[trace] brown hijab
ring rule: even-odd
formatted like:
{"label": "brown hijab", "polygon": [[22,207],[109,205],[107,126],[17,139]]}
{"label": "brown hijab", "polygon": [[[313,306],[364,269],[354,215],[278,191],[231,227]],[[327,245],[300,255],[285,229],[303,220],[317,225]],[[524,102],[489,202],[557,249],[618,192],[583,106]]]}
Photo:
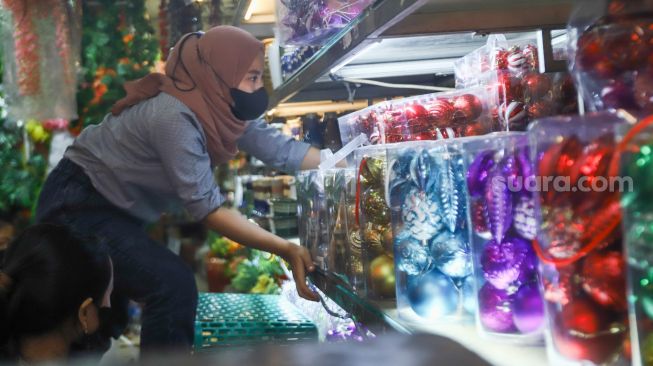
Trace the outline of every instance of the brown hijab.
{"label": "brown hijab", "polygon": [[127,108],[157,95],[161,92],[166,92],[183,102],[198,117],[207,138],[208,150],[213,165],[226,162],[233,158],[238,151],[237,140],[243,133],[246,126],[244,122],[236,118],[230,110],[233,103],[230,93],[230,88],[236,88],[247,73],[251,64],[263,49],[263,44],[246,31],[230,26],[217,26],[204,33],[190,33],[180,39],[171,52],[166,64],[165,75],[160,73],[152,73],[140,79],[125,83],[126,96],[115,104],[111,109],[112,115],[117,115]]}

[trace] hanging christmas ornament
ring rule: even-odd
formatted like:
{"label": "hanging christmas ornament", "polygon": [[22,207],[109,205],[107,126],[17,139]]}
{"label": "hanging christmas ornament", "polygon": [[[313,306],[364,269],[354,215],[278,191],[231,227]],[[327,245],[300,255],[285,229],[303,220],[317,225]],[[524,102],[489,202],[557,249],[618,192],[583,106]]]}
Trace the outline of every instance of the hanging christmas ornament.
{"label": "hanging christmas ornament", "polygon": [[462,125],[470,121],[477,119],[481,114],[483,110],[483,104],[479,98],[472,94],[464,94],[456,98],[455,98],[453,106],[455,111],[454,116],[453,122],[456,124]]}
{"label": "hanging christmas ornament", "polygon": [[627,309],[626,293],[625,291],[626,283],[625,264],[622,253],[617,251],[609,251],[607,252],[595,252],[591,254],[584,260],[582,272],[582,286],[586,293],[595,301],[599,304],[612,308],[616,310],[623,311]]}
{"label": "hanging christmas ornament", "polygon": [[514,46],[508,51],[507,60],[508,68],[512,73],[519,74],[525,71],[525,70],[528,65],[527,60],[522,51],[518,46]]}
{"label": "hanging christmas ornament", "polygon": [[436,270],[433,270],[421,276],[411,277],[408,278],[407,296],[411,307],[418,315],[426,319],[435,320],[455,313],[458,306],[458,291],[450,278]]}
{"label": "hanging christmas ornament", "polygon": [[434,265],[444,274],[453,278],[463,278],[471,274],[471,257],[469,244],[465,238],[460,234],[456,234],[445,231],[435,237],[431,243],[431,254],[434,261]]}
{"label": "hanging christmas ornament", "polygon": [[478,154],[467,170],[467,186],[471,197],[480,197],[484,194],[486,185],[488,181],[489,173],[494,166],[494,153],[490,151]]}
{"label": "hanging christmas ornament", "polygon": [[514,317],[513,319],[516,327],[520,332],[525,334],[538,332],[544,326],[544,306],[542,297],[537,282],[532,282],[521,286],[514,296],[512,307]]}
{"label": "hanging christmas ornament", "polygon": [[420,103],[416,102],[409,104],[404,107],[404,117],[405,117],[409,132],[411,135],[417,137],[423,134],[427,133],[430,128],[430,124],[429,111]]}
{"label": "hanging christmas ornament", "polygon": [[443,99],[436,99],[428,105],[428,111],[432,121],[435,127],[440,128],[445,128],[450,126],[455,110],[453,105],[447,100]]}
{"label": "hanging christmas ornament", "polygon": [[479,319],[483,327],[490,331],[504,333],[516,332],[511,305],[511,296],[504,290],[495,288],[487,283],[479,290],[478,302]]}
{"label": "hanging christmas ornament", "polygon": [[494,70],[504,70],[508,69],[508,58],[509,52],[503,49],[496,49],[493,56],[493,64],[492,66]]}
{"label": "hanging christmas ornament", "polygon": [[541,231],[548,239],[548,248],[543,248],[552,258],[569,258],[576,254],[582,246],[581,237],[585,229],[583,223],[574,214],[572,208],[568,207],[558,207],[552,208],[548,207],[544,207],[542,211],[542,222]]}
{"label": "hanging christmas ornament", "polygon": [[526,99],[532,101],[536,101],[540,99],[549,94],[551,90],[552,84],[550,77],[546,74],[532,73],[528,73],[522,80],[522,84],[525,91],[525,95]]}
{"label": "hanging christmas ornament", "polygon": [[537,71],[539,67],[539,60],[538,51],[537,47],[531,44],[527,44],[523,50],[523,54],[526,60],[526,66],[528,70],[533,70]]}
{"label": "hanging christmas ornament", "polygon": [[398,270],[402,271],[411,276],[420,275],[425,273],[431,270],[433,262],[430,253],[426,244],[411,237],[409,233],[402,233],[397,240],[395,251],[395,258]]}
{"label": "hanging christmas ornament", "polygon": [[431,192],[436,181],[434,172],[436,167],[433,159],[426,149],[420,149],[410,164],[410,176],[416,186],[425,192]]}
{"label": "hanging christmas ornament", "polygon": [[437,203],[429,198],[424,191],[415,189],[408,194],[402,209],[402,218],[404,226],[409,234],[414,238],[420,241],[427,241],[444,228],[444,224],[439,212]]}
{"label": "hanging christmas ornament", "polygon": [[537,101],[530,103],[527,107],[527,114],[529,120],[534,120],[553,115],[555,112],[555,107],[556,109],[555,103],[547,99]]}
{"label": "hanging christmas ornament", "polygon": [[395,292],[395,278],[394,261],[389,255],[382,255],[375,258],[370,262],[370,283],[372,292],[377,295],[383,297],[393,297]]}
{"label": "hanging christmas ornament", "polygon": [[521,196],[516,199],[513,215],[513,226],[517,234],[526,239],[531,240],[535,239],[537,234],[538,224],[535,215],[535,206],[533,197]]}
{"label": "hanging christmas ornament", "polygon": [[464,190],[464,180],[462,163],[459,158],[449,157],[443,157],[437,164],[438,168],[436,172],[439,192],[437,197],[439,202],[440,213],[446,226],[450,232],[455,232],[458,221],[463,214]]}
{"label": "hanging christmas ornament", "polygon": [[512,195],[508,188],[508,184],[499,167],[495,167],[490,173],[486,187],[485,194],[485,199],[487,206],[490,230],[494,238],[497,242],[502,242],[506,232],[510,227],[513,218],[512,213]]}
{"label": "hanging christmas ornament", "polygon": [[490,284],[499,289],[505,290],[520,283],[526,282],[532,279],[535,275],[537,267],[537,262],[535,254],[532,249],[530,243],[522,239],[508,237],[504,242],[499,243],[493,240],[487,243],[484,248],[481,257],[481,267],[483,271],[483,276]]}
{"label": "hanging christmas ornament", "polygon": [[361,205],[366,221],[379,225],[384,225],[390,223],[390,218],[384,195],[377,189],[369,188],[363,195],[362,205]]}
{"label": "hanging christmas ornament", "polygon": [[509,103],[503,103],[499,108],[499,117],[505,124],[505,126],[511,129],[525,129],[524,123],[526,122],[527,112],[525,107],[523,103],[518,101],[512,101]]}

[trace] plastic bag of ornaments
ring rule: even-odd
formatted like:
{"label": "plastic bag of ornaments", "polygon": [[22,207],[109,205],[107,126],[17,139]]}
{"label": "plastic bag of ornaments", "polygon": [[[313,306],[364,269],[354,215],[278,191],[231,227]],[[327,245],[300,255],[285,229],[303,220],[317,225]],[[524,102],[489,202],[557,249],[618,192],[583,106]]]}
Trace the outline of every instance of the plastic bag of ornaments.
{"label": "plastic bag of ornaments", "polygon": [[284,80],[290,77],[306,63],[320,48],[316,46],[302,46],[300,47],[287,47],[287,51],[283,55],[281,58],[281,63],[282,77]]}
{"label": "plastic bag of ornaments", "polygon": [[[577,112],[577,94],[571,78],[565,73],[539,74],[537,43],[535,39],[507,40],[504,35],[491,35],[486,45],[474,51],[457,61],[454,68],[457,88],[484,87],[488,89],[488,103],[491,110],[494,130],[513,131],[524,131],[531,121],[544,117],[562,114],[572,114]],[[561,57],[563,50],[559,49],[554,51]]]}
{"label": "plastic bag of ornaments", "polygon": [[339,118],[340,133],[343,145],[361,133],[366,134],[371,144],[381,144],[414,141],[435,140],[459,137],[481,135],[492,131],[491,116],[487,103],[489,98],[485,88],[471,88],[449,92],[428,94],[419,96],[382,102],[367,108]]}
{"label": "plastic bag of ornaments", "polygon": [[616,1],[602,0],[584,2],[578,6],[568,26],[569,38],[569,69],[573,74],[578,87],[589,110],[595,111],[616,108],[653,112],[653,11],[653,1],[649,0]]}
{"label": "plastic bag of ornaments", "polygon": [[539,221],[539,231],[533,246],[541,262],[540,270],[547,320],[547,347],[550,361],[554,364],[603,365],[618,365],[626,363],[629,356],[628,304],[626,294],[626,268],[622,240],[620,196],[627,187],[624,179],[619,176],[618,156],[615,152],[615,134],[626,122],[615,114],[604,112],[583,117],[553,117],[537,121],[530,127],[529,136],[536,177],[535,188],[537,192],[536,210]]}
{"label": "plastic bag of ornaments", "polygon": [[632,128],[625,128],[619,135],[620,146],[621,176],[630,178],[632,187],[622,192],[622,207],[623,213],[624,243],[626,247],[629,282],[629,290],[628,294],[630,309],[632,348],[633,365],[650,365],[653,359],[653,312],[650,305],[653,301],[653,292],[651,287],[653,283],[653,258],[652,254],[653,236],[653,206],[650,198],[653,191],[653,185],[649,177],[653,174],[652,154],[653,148],[653,128],[651,128],[652,118],[646,118]]}
{"label": "plastic bag of ornaments", "polygon": [[328,250],[327,236],[326,232],[327,228],[327,218],[323,172],[319,170],[306,170],[298,173],[296,177],[297,207],[297,212],[299,220],[299,237],[300,245],[304,246],[308,249],[317,268],[326,269],[327,264],[326,262]]}
{"label": "plastic bag of ornaments", "polygon": [[372,0],[277,0],[277,23],[280,33],[282,45],[311,46],[318,46],[323,44],[336,33],[347,25],[358,16],[370,5],[375,1]]}
{"label": "plastic bag of ornaments", "polygon": [[534,206],[535,192],[529,190],[527,183],[535,177],[530,157],[527,134],[522,132],[499,132],[480,137],[463,145],[465,164],[467,195],[470,221],[469,225],[478,305],[477,318],[477,327],[480,333],[494,339],[501,339],[517,343],[536,344],[542,342],[544,325],[544,307],[538,279],[538,260],[532,244],[538,229]]}
{"label": "plastic bag of ornaments", "polygon": [[348,246],[347,223],[349,206],[347,205],[346,194],[347,182],[354,178],[354,169],[341,168],[327,169],[323,172],[325,201],[326,222],[326,241],[327,245],[326,266],[327,271],[335,273],[343,277],[347,275],[349,262]]}
{"label": "plastic bag of ornaments", "polygon": [[475,310],[474,280],[472,274],[472,256],[469,238],[463,157],[459,143],[474,137],[449,140],[401,143],[397,149],[388,150],[388,181],[387,192],[393,226],[397,301],[399,316],[408,321],[419,322],[460,321],[471,320]]}

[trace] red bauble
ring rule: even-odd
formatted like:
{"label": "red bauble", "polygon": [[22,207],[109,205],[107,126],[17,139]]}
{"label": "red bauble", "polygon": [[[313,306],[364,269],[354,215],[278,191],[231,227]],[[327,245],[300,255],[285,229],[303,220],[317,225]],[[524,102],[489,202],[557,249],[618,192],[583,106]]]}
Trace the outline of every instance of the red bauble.
{"label": "red bauble", "polygon": [[634,86],[634,97],[637,104],[641,109],[649,113],[653,113],[653,71],[650,70],[646,71],[639,71],[635,79]]}
{"label": "red bauble", "polygon": [[453,120],[454,124],[461,125],[473,120],[477,119],[482,113],[483,107],[482,103],[480,99],[474,95],[470,94],[463,94],[455,99],[453,107],[455,111],[454,113]]}
{"label": "red bauble", "polygon": [[412,137],[415,138],[430,129],[430,122],[429,113],[427,109],[421,104],[417,103],[413,103],[404,107],[404,115],[408,128],[408,130]]}
{"label": "red bauble", "polygon": [[580,36],[577,42],[577,47],[576,62],[581,70],[589,71],[593,69],[597,62],[603,58],[602,51],[601,39],[595,32],[587,32]]}
{"label": "red bauble", "polygon": [[429,104],[428,108],[428,112],[435,126],[441,128],[450,126],[451,124],[454,113],[454,107],[448,100],[442,99],[436,99]]}
{"label": "red bauble", "polygon": [[522,52],[521,48],[514,46],[508,51],[507,60],[508,66],[508,70],[514,73],[519,74],[523,72],[528,69],[528,64],[526,58]]}
{"label": "red bauble", "polygon": [[550,92],[552,84],[549,76],[545,74],[530,73],[522,78],[522,84],[525,91],[525,96],[527,99],[532,101],[539,100]]}
{"label": "red bauble", "polygon": [[609,251],[607,252],[596,252],[591,254],[584,260],[582,274],[582,286],[586,293],[588,293],[593,300],[599,304],[621,311],[627,311],[625,264],[622,253],[618,251]]}
{"label": "red bauble", "polygon": [[636,102],[633,89],[628,85],[620,81],[615,81],[603,88],[601,92],[601,99],[603,103],[603,108],[607,109],[610,108],[637,109],[638,106]]}
{"label": "red bauble", "polygon": [[610,314],[599,309],[588,300],[577,299],[563,307],[560,314],[556,318],[556,323],[552,330],[552,337],[556,348],[561,355],[573,360],[586,360],[598,364],[602,364],[619,351],[622,343],[623,334],[611,334],[608,329],[614,317]]}
{"label": "red bauble", "polygon": [[549,267],[548,270],[553,271],[557,271],[557,278],[554,280],[549,279],[550,276],[543,276],[542,278],[544,286],[544,299],[548,302],[563,306],[568,304],[570,301],[574,301],[577,296],[578,288],[575,274],[577,269],[577,265],[573,264],[557,269]]}
{"label": "red bauble", "polygon": [[508,72],[500,72],[497,77],[497,91],[500,103],[507,101],[516,100],[523,100],[523,91],[520,80],[512,75]]}
{"label": "red bauble", "polygon": [[582,212],[592,210],[595,205],[605,202],[606,192],[601,191],[604,177],[605,179],[614,151],[614,136],[611,134],[605,134],[583,148],[583,150],[580,156],[570,172],[570,182],[572,187],[578,186],[579,180],[583,178],[582,187],[578,187],[576,194],[580,203],[575,212]]}
{"label": "red bauble", "polygon": [[530,120],[534,120],[545,117],[550,116],[554,114],[556,109],[555,103],[547,99],[545,99],[532,103],[527,106],[528,117]]}
{"label": "red bauble", "polygon": [[505,126],[512,130],[521,130],[525,129],[527,120],[527,112],[525,107],[523,103],[516,101],[512,101],[509,103],[505,103],[500,106],[499,111],[499,117],[501,121],[503,121]]}
{"label": "red bauble", "polygon": [[483,135],[490,132],[484,125],[477,121],[475,121],[467,124],[466,126],[458,128],[459,133],[457,134],[460,136],[476,136]]}
{"label": "red bauble", "polygon": [[529,69],[533,70],[537,70],[539,66],[538,51],[537,47],[531,44],[529,44],[524,47],[523,54],[526,59],[527,64]]}
{"label": "red bauble", "polygon": [[601,27],[596,31],[601,31],[602,47],[606,57],[612,61],[617,71],[617,72],[629,70],[634,72],[642,66],[645,62],[647,57],[650,53],[649,47],[646,42],[642,29],[639,25],[630,20],[625,20]]}

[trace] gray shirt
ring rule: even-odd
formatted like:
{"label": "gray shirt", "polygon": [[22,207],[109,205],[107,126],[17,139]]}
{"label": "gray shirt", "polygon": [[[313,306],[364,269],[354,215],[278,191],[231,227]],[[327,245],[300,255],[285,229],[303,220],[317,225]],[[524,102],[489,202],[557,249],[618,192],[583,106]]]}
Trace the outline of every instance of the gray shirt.
{"label": "gray shirt", "polygon": [[[181,204],[195,220],[200,220],[219,207],[224,201],[215,182],[207,149],[206,137],[200,123],[192,111],[177,99],[166,93],[161,94],[123,111],[119,116],[107,115],[101,124],[86,128],[64,155],[83,168],[94,186],[109,201],[133,215],[150,222],[157,220],[161,214]],[[298,170],[309,148],[308,144],[296,141],[259,120],[249,122],[244,134],[238,142],[239,147],[270,166],[291,173]]]}

